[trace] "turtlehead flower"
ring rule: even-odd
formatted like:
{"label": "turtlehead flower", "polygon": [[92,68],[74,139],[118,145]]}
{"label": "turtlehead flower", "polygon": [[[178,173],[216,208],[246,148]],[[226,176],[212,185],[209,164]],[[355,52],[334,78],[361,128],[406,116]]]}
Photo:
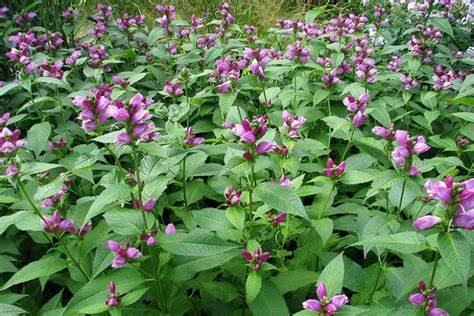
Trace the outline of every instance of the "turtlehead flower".
{"label": "turtlehead flower", "polygon": [[164,91],[170,95],[173,96],[177,96],[183,94],[183,90],[180,88],[181,84],[179,81],[174,81],[176,82],[171,83],[167,80],[164,87]]}
{"label": "turtlehead flower", "polygon": [[92,220],[91,222],[90,220],[83,224],[83,225],[80,229],[78,233],[78,236],[82,238],[83,237],[91,230],[92,226]]}
{"label": "turtlehead flower", "polygon": [[12,132],[9,128],[5,127],[0,131],[0,154],[7,156],[14,154],[18,149],[25,147],[28,145],[27,141],[24,139],[20,139],[21,135],[21,130],[17,129]]}
{"label": "turtlehead flower", "polygon": [[7,124],[9,119],[10,119],[10,113],[7,112],[5,113],[4,114],[0,116],[0,126],[6,125]]}
{"label": "turtlehead flower", "polygon": [[448,312],[442,309],[437,307],[437,299],[435,293],[435,288],[427,289],[426,283],[423,281],[419,281],[419,289],[420,291],[414,294],[410,295],[408,299],[411,304],[418,307],[422,305],[428,316],[449,316]]}
{"label": "turtlehead flower", "polygon": [[154,140],[158,134],[155,130],[155,126],[153,122],[150,121],[152,117],[147,108],[153,103],[153,100],[145,97],[139,93],[131,98],[129,102],[125,103],[121,100],[117,99],[114,106],[111,106],[109,112],[111,117],[112,117],[119,122],[125,127],[126,131],[118,135],[116,139],[116,144],[127,144],[131,142],[137,143],[142,142],[148,142]]}
{"label": "turtlehead flower", "polygon": [[439,216],[428,215],[426,216],[424,216],[418,219],[413,223],[413,227],[414,227],[420,230],[428,229],[436,225],[442,221],[442,218],[438,217]]}
{"label": "turtlehead flower", "polygon": [[82,121],[82,129],[86,131],[92,131],[96,130],[99,126],[104,124],[111,115],[110,109],[112,101],[111,102],[110,96],[112,89],[109,85],[103,84],[98,88],[94,88],[91,90],[94,95],[86,97],[80,96],[76,96],[72,102],[79,107],[81,111],[78,116],[78,119]]}
{"label": "turtlehead flower", "polygon": [[11,164],[6,167],[5,173],[8,177],[12,177],[16,175],[19,171],[16,165],[12,164]]}
{"label": "turtlehead flower", "polygon": [[62,219],[60,215],[58,210],[54,211],[53,216],[44,216],[40,219],[43,225],[44,231],[52,233],[60,232],[64,232],[66,231],[72,234],[76,233],[76,229],[74,226],[74,221],[71,219]]}
{"label": "turtlehead flower", "polygon": [[157,201],[153,198],[151,198],[147,200],[143,206],[143,210],[146,212],[151,212],[155,206],[156,202]]}
{"label": "turtlehead flower", "polygon": [[288,110],[284,110],[282,113],[282,118],[284,122],[283,124],[283,128],[288,131],[288,135],[292,138],[297,138],[298,136],[297,130],[303,127],[304,123],[306,122],[306,118],[302,116],[298,115],[292,115]]}
{"label": "turtlehead flower", "polygon": [[141,240],[147,242],[145,243],[149,246],[152,246],[156,244],[157,242],[156,236],[158,232],[159,231],[155,228],[153,228],[148,231],[142,232],[140,236]]}
{"label": "turtlehead flower", "polygon": [[394,149],[391,154],[392,158],[399,167],[404,169],[410,175],[415,175],[419,173],[419,169],[412,166],[412,156],[415,154],[420,154],[425,152],[429,150],[430,146],[426,144],[425,138],[422,136],[415,136],[411,137],[407,131],[401,130],[396,130],[394,137],[399,146]]}
{"label": "turtlehead flower", "polygon": [[114,258],[111,266],[115,269],[120,268],[130,259],[136,259],[141,257],[142,253],[136,248],[130,247],[129,243],[121,244],[110,239],[107,243],[107,247],[112,251],[118,255]]}
{"label": "turtlehead flower", "polygon": [[355,127],[360,127],[363,123],[368,117],[365,113],[370,96],[367,91],[358,98],[353,97],[351,94],[345,98],[344,97],[343,103],[346,107],[349,112],[348,119],[350,119]]}
{"label": "turtlehead flower", "polygon": [[108,297],[106,301],[106,305],[110,307],[114,307],[119,305],[120,303],[120,296],[116,290],[116,286],[114,282],[112,281],[111,281],[108,286]]}
{"label": "turtlehead flower", "polygon": [[176,232],[176,228],[175,228],[174,224],[171,223],[167,225],[165,229],[165,234],[168,235],[174,234]]}
{"label": "turtlehead flower", "polygon": [[387,140],[391,140],[394,138],[395,132],[394,125],[393,122],[388,130],[387,128],[380,126],[375,126],[372,130],[373,133],[378,136]]}
{"label": "turtlehead flower", "polygon": [[283,173],[279,179],[280,185],[286,187],[292,187],[292,183]]}
{"label": "turtlehead flower", "polygon": [[269,220],[271,223],[273,227],[277,227],[283,222],[287,219],[287,215],[286,213],[282,213],[276,216],[275,215],[274,213],[270,212],[268,215]]}
{"label": "turtlehead flower", "polygon": [[53,195],[43,200],[40,206],[42,208],[47,208],[52,207],[58,204],[64,195],[69,189],[70,188],[66,185],[63,185],[60,191]]}
{"label": "turtlehead flower", "polygon": [[258,271],[261,267],[261,264],[265,262],[269,259],[271,253],[267,252],[263,252],[262,254],[262,250],[259,248],[255,248],[255,249],[252,255],[249,251],[245,250],[247,249],[242,249],[241,251],[243,256],[247,262],[254,271]]}
{"label": "turtlehead flower", "polygon": [[327,168],[324,169],[323,172],[326,175],[331,178],[336,178],[342,175],[344,172],[346,166],[346,162],[344,161],[342,162],[338,165],[335,164],[333,160],[329,157],[327,160]]}
{"label": "turtlehead flower", "polygon": [[349,303],[349,298],[345,295],[336,295],[331,298],[327,297],[327,291],[324,283],[320,282],[317,286],[316,292],[318,299],[309,299],[302,303],[304,309],[308,311],[320,313],[324,315],[329,315],[333,314],[337,312],[345,305]]}
{"label": "turtlehead flower", "polygon": [[183,141],[184,146],[187,147],[194,147],[200,145],[204,143],[204,138],[200,137],[197,137],[193,132],[192,127],[187,127],[189,128],[185,128],[185,138]]}
{"label": "turtlehead flower", "polygon": [[299,41],[295,43],[297,44],[290,44],[287,49],[287,54],[284,56],[288,59],[292,60],[296,62],[306,63],[310,60],[310,56],[311,50],[307,47],[303,47],[303,45],[301,41]]}
{"label": "turtlehead flower", "polygon": [[225,194],[226,202],[227,206],[234,205],[236,205],[240,203],[240,197],[242,193],[243,192],[239,189],[240,190],[235,190],[232,185],[229,185],[226,189]]}

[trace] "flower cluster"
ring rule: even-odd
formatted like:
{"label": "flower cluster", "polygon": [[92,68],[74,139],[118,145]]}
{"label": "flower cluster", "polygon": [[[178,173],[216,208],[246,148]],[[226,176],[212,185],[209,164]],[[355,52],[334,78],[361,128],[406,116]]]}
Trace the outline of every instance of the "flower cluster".
{"label": "flower cluster", "polygon": [[370,96],[368,92],[366,92],[357,98],[353,97],[351,94],[344,99],[343,102],[349,112],[348,119],[352,122],[355,127],[359,127],[368,119],[368,115],[365,113]]}
{"label": "flower cluster", "polygon": [[474,178],[460,183],[455,183],[453,177],[449,175],[444,181],[440,180],[436,181],[428,180],[424,186],[427,192],[427,198],[440,201],[445,209],[445,213],[443,217],[432,215],[426,215],[416,220],[413,224],[414,227],[418,229],[428,229],[444,221],[449,222],[449,224],[469,230],[474,230]]}
{"label": "flower cluster", "polygon": [[112,89],[108,84],[103,84],[98,88],[94,88],[90,91],[94,94],[91,96],[86,97],[80,96],[76,96],[73,101],[75,105],[79,106],[81,111],[78,116],[78,119],[82,121],[82,129],[86,131],[94,131],[100,126],[104,124],[111,114],[110,108],[111,102],[110,96]]}
{"label": "flower cluster", "polygon": [[230,127],[235,135],[239,137],[240,141],[250,146],[250,149],[244,153],[244,157],[248,160],[253,160],[256,155],[261,155],[271,151],[273,151],[277,148],[277,144],[273,141],[262,141],[257,144],[256,145],[257,141],[265,135],[268,129],[267,124],[268,118],[265,114],[264,116],[254,116],[252,121],[247,120],[249,119],[244,119],[241,124],[236,124]]}
{"label": "flower cluster", "polygon": [[203,137],[197,137],[193,132],[192,126],[187,128],[185,128],[185,138],[183,141],[183,145],[186,147],[194,147],[203,144],[205,140],[204,139]]}
{"label": "flower cluster", "polygon": [[112,240],[109,240],[106,247],[118,255],[114,258],[111,266],[116,269],[122,267],[130,259],[137,259],[141,257],[142,253],[136,248],[132,247],[127,243],[122,244]]}
{"label": "flower cluster", "polygon": [[295,138],[299,136],[298,135],[297,131],[301,128],[302,128],[305,122],[306,122],[306,118],[304,116],[298,115],[292,115],[288,110],[284,110],[282,113],[282,118],[284,122],[283,124],[283,128],[288,132],[288,134],[291,138]]}
{"label": "flower cluster", "polygon": [[430,146],[426,144],[425,138],[422,136],[416,136],[410,137],[410,135],[407,131],[401,130],[397,130],[394,135],[395,140],[399,145],[392,151],[391,155],[396,164],[410,175],[412,176],[416,175],[420,172],[419,168],[413,166],[413,155],[423,153],[429,150]]}
{"label": "flower cluster", "polygon": [[120,303],[121,299],[119,294],[116,290],[116,286],[114,282],[112,281],[111,281],[108,286],[108,297],[106,301],[106,305],[110,307],[114,307],[120,305]]}
{"label": "flower cluster", "polygon": [[232,185],[229,185],[226,189],[225,193],[225,197],[227,206],[236,205],[240,203],[240,197],[242,193],[242,190],[238,189],[237,191]]}
{"label": "flower cluster", "polygon": [[[0,162],[9,161],[5,171],[6,175],[10,177],[16,175],[19,171],[18,167],[13,158],[18,150],[27,146],[28,144],[26,140],[21,138],[21,130],[17,129],[13,131],[6,127],[2,127],[4,128],[0,131]],[[9,118],[9,114],[5,112],[2,116],[1,120],[6,123]]]}
{"label": "flower cluster", "polygon": [[119,99],[116,100],[115,105],[110,108],[109,112],[111,117],[122,124],[125,128],[126,131],[119,134],[116,139],[116,144],[126,144],[140,142],[148,142],[153,140],[159,135],[155,130],[155,126],[153,122],[151,122],[151,115],[147,109],[153,102],[153,100],[145,97],[139,93],[131,98],[129,102],[124,102]]}
{"label": "flower cluster", "polygon": [[252,254],[248,250],[244,249],[241,250],[243,257],[254,271],[258,271],[261,267],[262,263],[266,262],[269,258],[271,253],[267,252],[262,252],[261,248],[255,248]]}
{"label": "flower cluster", "polygon": [[133,27],[135,27],[143,25],[144,23],[145,16],[142,14],[136,15],[133,19],[128,13],[124,13],[123,17],[119,18],[117,18],[117,22],[121,30],[129,30]]}
{"label": "flower cluster", "polygon": [[323,173],[329,177],[332,178],[336,178],[340,176],[344,173],[346,165],[346,161],[343,161],[338,165],[335,164],[333,160],[329,157],[327,160],[327,168],[323,169]]}
{"label": "flower cluster", "polygon": [[162,15],[161,17],[157,19],[158,23],[169,33],[172,33],[171,24],[175,18],[175,10],[174,6],[170,5],[166,7],[160,4],[155,7],[156,11]]}
{"label": "flower cluster", "polygon": [[348,297],[344,294],[331,297],[331,298],[327,297],[327,292],[325,284],[321,281],[317,286],[316,292],[318,299],[311,299],[307,300],[302,304],[304,309],[308,311],[321,313],[323,315],[329,315],[333,314],[337,312],[345,305],[349,303]]}
{"label": "flower cluster", "polygon": [[71,219],[63,219],[60,214],[58,210],[54,210],[53,216],[44,216],[40,219],[43,225],[44,231],[55,234],[55,233],[60,232],[66,232],[66,231],[72,234],[76,233],[76,229],[74,226],[74,221]]}
{"label": "flower cluster", "polygon": [[449,316],[449,313],[442,309],[437,306],[437,301],[435,293],[436,288],[427,289],[426,283],[423,281],[419,281],[419,288],[420,292],[410,295],[409,300],[410,303],[415,306],[422,306],[426,311],[428,316]]}
{"label": "flower cluster", "polygon": [[210,81],[214,83],[220,83],[218,90],[219,93],[223,93],[231,91],[232,87],[232,80],[237,81],[240,77],[240,72],[247,64],[247,59],[242,59],[239,61],[234,61],[232,57],[229,54],[227,57],[221,58],[216,61],[216,70],[211,73],[210,77]]}
{"label": "flower cluster", "polygon": [[303,47],[303,42],[299,41],[294,44],[292,44],[288,45],[287,52],[285,56],[287,59],[292,60],[296,62],[305,63],[309,61],[310,61],[310,57],[311,49],[307,47]]}

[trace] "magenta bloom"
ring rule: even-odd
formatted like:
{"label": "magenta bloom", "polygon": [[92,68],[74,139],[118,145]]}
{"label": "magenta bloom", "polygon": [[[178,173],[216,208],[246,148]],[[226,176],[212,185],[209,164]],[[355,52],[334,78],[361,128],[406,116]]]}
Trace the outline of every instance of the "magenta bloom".
{"label": "magenta bloom", "polygon": [[120,297],[117,291],[116,290],[116,286],[114,282],[112,280],[109,284],[108,289],[108,297],[106,301],[106,305],[110,307],[114,307],[119,305],[120,303]]}
{"label": "magenta bloom", "polygon": [[426,215],[428,216],[424,216],[418,219],[413,223],[413,227],[422,230],[430,228],[441,222],[443,220],[439,217],[431,215]]}
{"label": "magenta bloom", "polygon": [[143,210],[146,212],[151,212],[155,206],[156,202],[156,200],[152,198],[149,198],[151,199],[147,200],[143,206]]}
{"label": "magenta bloom", "polygon": [[283,128],[288,131],[288,135],[292,138],[294,138],[298,137],[298,135],[297,130],[301,128],[304,124],[306,122],[306,118],[302,116],[298,115],[291,115],[290,111],[284,110],[282,113],[282,118],[284,122],[283,124]]}
{"label": "magenta bloom", "polygon": [[458,196],[459,200],[459,203],[456,207],[456,215],[453,221],[453,225],[469,230],[474,230],[474,179],[470,179],[461,183],[460,186],[462,189]]}
{"label": "magenta bloom", "polygon": [[[420,154],[425,152],[429,150],[430,146],[426,144],[426,139],[422,136],[415,136],[411,137],[407,131],[401,130],[397,130],[394,135],[395,140],[400,145],[394,149],[391,154],[392,158],[399,167],[404,168],[408,173],[412,167],[411,163],[412,161],[411,157],[415,154]],[[417,174],[417,169],[412,169],[410,174]],[[410,164],[405,163],[409,160]]]}
{"label": "magenta bloom", "polygon": [[148,231],[149,232],[142,232],[140,236],[141,240],[146,241],[146,244],[149,246],[153,246],[157,243],[157,239],[156,236],[158,232],[159,231],[155,228],[153,228]]}
{"label": "magenta bloom", "polygon": [[173,96],[181,95],[183,92],[184,91],[180,88],[181,84],[179,81],[174,81],[176,82],[171,83],[167,80],[164,87],[164,91],[170,95]]}
{"label": "magenta bloom", "polygon": [[229,185],[226,190],[225,193],[226,202],[227,206],[233,205],[237,205],[240,201],[240,197],[242,193],[243,192],[239,189],[240,190],[235,190],[232,185]]}
{"label": "magenta bloom", "polygon": [[165,229],[165,234],[168,235],[174,234],[176,232],[176,228],[175,228],[174,224],[171,223],[167,225]]}
{"label": "magenta bloom", "polygon": [[419,306],[423,305],[426,309],[428,313],[426,314],[429,316],[449,316],[449,313],[442,309],[437,307],[437,299],[435,293],[436,288],[427,289],[425,281],[419,281],[419,287],[420,291],[414,294],[410,295],[408,299],[411,304],[415,306]]}
{"label": "magenta bloom", "polygon": [[287,54],[284,56],[288,59],[292,60],[296,62],[306,63],[310,60],[310,56],[311,50],[307,47],[303,47],[303,45],[301,41],[299,41],[295,43],[297,44],[290,44],[287,49]]}
{"label": "magenta bloom", "polygon": [[251,123],[248,119],[244,119],[241,124],[235,124],[232,128],[232,130],[236,136],[240,137],[240,141],[244,143],[250,144],[254,144],[257,140],[265,135],[268,128],[266,124],[268,119],[267,116],[255,116]]}
{"label": "magenta bloom", "polygon": [[271,212],[270,212],[268,216],[271,223],[273,227],[277,227],[283,222],[287,219],[287,215],[286,213],[282,213],[277,216]]}
{"label": "magenta bloom", "polygon": [[356,98],[351,95],[347,96],[343,101],[343,102],[347,109],[350,113],[348,117],[353,123],[355,127],[360,127],[363,123],[369,117],[365,113],[367,106],[368,101],[370,97],[369,93],[365,92],[367,93],[362,94],[359,98]]}
{"label": "magenta bloom", "polygon": [[12,132],[11,130],[5,127],[0,131],[0,154],[7,156],[15,153],[19,149],[27,146],[28,144],[25,139],[20,139],[21,135],[21,130],[17,129]]}
{"label": "magenta bloom", "polygon": [[58,210],[54,211],[53,216],[44,216],[41,220],[42,223],[45,231],[50,233],[63,232],[67,231],[72,234],[76,233],[76,229],[74,226],[74,221],[71,219],[62,219],[60,215]]}
{"label": "magenta bloom", "polygon": [[10,177],[14,176],[15,175],[19,172],[18,167],[13,164],[9,164],[11,165],[8,165],[5,171],[5,174]]}
{"label": "magenta bloom", "polygon": [[290,187],[292,186],[292,182],[283,174],[279,179],[280,183],[280,185],[284,186],[285,187]]}
{"label": "magenta bloom", "polygon": [[99,126],[104,124],[111,115],[110,111],[111,103],[110,96],[112,89],[109,85],[103,84],[98,88],[94,88],[91,90],[94,96],[86,97],[78,96],[74,98],[73,103],[78,106],[79,106],[81,111],[78,116],[78,119],[82,121],[82,129],[86,131],[92,131],[96,130]]}
{"label": "magenta bloom", "polygon": [[346,162],[344,161],[342,162],[338,165],[335,164],[333,160],[329,157],[327,160],[327,169],[326,167],[323,171],[323,173],[329,177],[334,178],[341,176],[344,172],[346,166]]}
{"label": "magenta bloom", "polygon": [[130,259],[136,259],[141,257],[142,253],[136,248],[130,247],[129,243],[121,244],[110,239],[107,243],[107,247],[112,251],[118,255],[113,259],[112,266],[115,269],[120,268]]}
{"label": "magenta bloom", "polygon": [[316,292],[318,299],[309,299],[302,303],[304,309],[308,311],[321,313],[324,315],[330,315],[335,313],[341,309],[345,305],[349,303],[349,298],[345,295],[337,295],[330,298],[327,297],[327,291],[324,283],[320,282],[317,286]]}
{"label": "magenta bloom", "polygon": [[389,140],[393,139],[395,133],[394,129],[394,125],[393,122],[388,130],[387,128],[380,126],[375,126],[372,130],[373,133],[378,136],[387,140]]}
{"label": "magenta bloom", "polygon": [[270,252],[266,252],[262,253],[262,250],[259,248],[255,248],[255,249],[252,255],[249,251],[245,250],[247,249],[242,249],[241,252],[245,259],[252,268],[254,271],[258,271],[261,267],[262,263],[267,261],[270,256]]}
{"label": "magenta bloom", "polygon": [[183,140],[183,144],[187,147],[194,147],[200,145],[204,143],[204,138],[202,137],[197,137],[193,132],[192,126],[187,128],[185,128],[185,139]]}
{"label": "magenta bloom", "polygon": [[450,204],[453,198],[454,190],[454,181],[451,175],[448,175],[445,181],[439,180],[434,182],[429,180],[423,185],[426,190],[429,198],[434,199],[441,201],[445,205]]}

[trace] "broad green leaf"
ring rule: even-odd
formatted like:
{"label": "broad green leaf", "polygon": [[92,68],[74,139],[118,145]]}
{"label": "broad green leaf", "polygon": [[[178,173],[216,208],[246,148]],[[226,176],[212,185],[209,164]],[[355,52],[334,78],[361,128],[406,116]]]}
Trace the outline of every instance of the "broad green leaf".
{"label": "broad green leaf", "polygon": [[256,188],[255,193],[256,197],[257,197],[270,207],[278,211],[308,219],[308,216],[306,212],[302,202],[297,193],[294,189],[282,186],[279,184],[265,183],[267,184],[262,184]]}
{"label": "broad green leaf", "polygon": [[328,218],[321,218],[323,219],[313,220],[311,221],[312,225],[320,237],[324,246],[325,242],[326,243],[331,236],[333,232],[334,226],[334,224],[332,220]]}
{"label": "broad green leaf", "polygon": [[262,279],[260,275],[255,271],[252,270],[248,275],[247,277],[246,284],[246,298],[248,303],[252,302],[257,296],[259,293],[261,289],[262,283]]}
{"label": "broad green leaf", "polygon": [[[133,235],[137,236],[144,231],[144,223],[142,214],[140,210],[134,209],[124,209],[118,207],[108,211],[103,215],[106,221],[111,228],[116,233],[120,235]],[[153,215],[149,213],[146,213],[147,222],[148,226],[152,226],[154,219]]]}
{"label": "broad green leaf", "polygon": [[453,116],[472,123],[474,122],[474,113],[470,112],[456,112],[458,113],[453,113],[449,115],[452,116]]}
{"label": "broad green leaf", "polygon": [[112,280],[116,285],[117,291],[122,295],[124,295],[140,286],[144,281],[142,275],[134,269],[128,268],[122,268],[124,269],[115,270],[100,278],[91,281],[86,284],[78,291],[75,294],[66,307],[66,312],[62,315],[75,315],[78,313],[83,313],[92,314],[105,311],[109,308],[105,304],[108,292],[108,285]]}
{"label": "broad green leaf", "polygon": [[285,299],[283,297],[276,287],[276,286],[269,282],[263,282],[259,295],[249,304],[249,308],[253,315],[278,316],[284,316],[289,315],[288,307],[287,307]]}
{"label": "broad green leaf", "polygon": [[443,17],[433,17],[432,16],[431,21],[433,25],[438,27],[442,32],[447,34],[454,38],[454,34],[451,26],[449,20]]}
{"label": "broad green leaf", "polygon": [[437,239],[438,247],[442,259],[451,270],[466,284],[468,279],[471,266],[471,250],[469,243],[463,235],[456,231],[451,232],[443,232],[439,234]]}
{"label": "broad green leaf", "polygon": [[67,265],[65,260],[57,256],[46,256],[37,261],[32,262],[25,266],[11,277],[0,289],[0,290],[4,290],[14,285],[32,280],[38,278],[51,275],[64,269]]}
{"label": "broad green leaf", "polygon": [[232,225],[226,217],[225,212],[222,210],[214,208],[206,208],[201,210],[192,212],[193,217],[197,224],[202,228],[213,231],[217,231],[224,230],[232,228]]}
{"label": "broad green leaf", "polygon": [[228,208],[227,207],[226,214],[225,212],[227,218],[232,225],[234,225],[237,229],[241,230],[244,228],[245,222],[245,211],[243,208],[236,206],[232,206]]}
{"label": "broad green leaf", "polygon": [[131,191],[130,186],[122,183],[117,184],[113,184],[109,186],[96,198],[91,206],[88,211],[84,220],[83,221],[84,223],[101,213],[104,207],[112,203],[120,201],[128,201],[131,199],[130,195]]}
{"label": "broad green leaf", "polygon": [[2,96],[11,90],[15,88],[20,86],[20,84],[15,82],[14,82],[7,84],[0,88],[0,96]]}
{"label": "broad green leaf", "polygon": [[343,285],[344,273],[344,267],[343,254],[341,253],[328,263],[325,267],[321,273],[319,277],[318,282],[324,282],[327,290],[328,296],[329,297],[340,294]]}
{"label": "broad green leaf", "polygon": [[354,246],[366,246],[381,247],[389,249],[397,252],[409,254],[418,252],[426,249],[427,245],[423,235],[419,234],[415,232],[402,232],[394,234],[378,236],[374,236],[358,242],[351,245]]}
{"label": "broad green leaf", "polygon": [[228,251],[234,249],[238,248],[238,246],[229,243],[217,237],[214,233],[201,229],[197,229],[188,233],[176,233],[171,235],[163,236],[159,241],[160,246],[164,249],[176,255],[192,257],[214,256]]}
{"label": "broad green leaf", "polygon": [[28,312],[21,308],[13,305],[8,304],[0,303],[0,315],[6,316],[21,315],[28,314]]}
{"label": "broad green leaf", "polygon": [[51,125],[47,122],[43,122],[37,124],[33,126],[29,129],[27,134],[28,144],[28,148],[34,152],[37,158],[41,152],[47,147],[49,137],[51,133]]}
{"label": "broad green leaf", "polygon": [[280,273],[276,276],[271,279],[278,289],[281,294],[286,294],[284,293],[295,291],[303,287],[307,286],[311,284],[316,284],[318,276],[318,273],[312,271],[306,270],[289,270]]}

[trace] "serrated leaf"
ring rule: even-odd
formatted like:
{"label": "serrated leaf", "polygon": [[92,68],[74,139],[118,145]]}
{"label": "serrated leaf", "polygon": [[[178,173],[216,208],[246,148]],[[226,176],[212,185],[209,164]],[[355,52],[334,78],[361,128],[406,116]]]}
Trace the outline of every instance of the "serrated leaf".
{"label": "serrated leaf", "polygon": [[256,298],[260,291],[262,284],[262,279],[260,275],[255,271],[251,271],[247,277],[246,284],[246,296],[247,302],[251,302]]}
{"label": "serrated leaf", "polygon": [[423,236],[415,232],[401,232],[401,233],[379,236],[374,236],[364,240],[352,244],[352,246],[358,246],[356,245],[364,246],[383,247],[397,252],[410,254],[411,253],[415,253],[426,249],[427,247],[426,242]]}
{"label": "serrated leaf", "polygon": [[343,254],[341,253],[328,263],[325,267],[321,273],[319,277],[318,282],[324,282],[327,290],[328,297],[331,297],[340,293],[342,289],[344,276],[344,267]]}
{"label": "serrated leaf", "polygon": [[37,158],[41,152],[47,147],[49,137],[51,133],[51,125],[47,122],[43,122],[34,125],[29,129],[27,134],[28,144],[28,148],[34,152]]}
{"label": "serrated leaf", "polygon": [[471,251],[469,243],[461,233],[455,231],[453,232],[443,232],[439,234],[437,239],[438,247],[442,259],[451,270],[466,284],[468,279],[471,266]]}
{"label": "serrated leaf", "polygon": [[256,188],[255,193],[256,197],[257,197],[270,207],[278,211],[308,219],[308,216],[306,212],[302,202],[297,193],[294,189],[283,186],[279,184],[265,183],[267,184],[262,184]]}

